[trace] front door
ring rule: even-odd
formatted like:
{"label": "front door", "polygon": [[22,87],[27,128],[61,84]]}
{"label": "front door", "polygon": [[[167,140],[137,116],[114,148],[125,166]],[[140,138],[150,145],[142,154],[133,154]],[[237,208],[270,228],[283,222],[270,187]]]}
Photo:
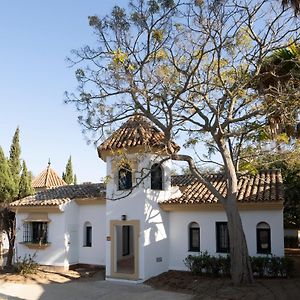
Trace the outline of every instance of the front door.
{"label": "front door", "polygon": [[110,225],[111,237],[111,275],[116,278],[137,279],[139,278],[138,267],[138,248],[139,226],[139,221],[135,220],[136,221],[111,221]]}

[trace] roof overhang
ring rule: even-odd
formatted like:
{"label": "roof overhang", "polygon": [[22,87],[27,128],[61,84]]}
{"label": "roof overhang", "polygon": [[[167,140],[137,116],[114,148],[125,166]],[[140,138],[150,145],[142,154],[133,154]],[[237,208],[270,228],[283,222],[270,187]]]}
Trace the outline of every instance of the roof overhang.
{"label": "roof overhang", "polygon": [[79,198],[75,199],[75,202],[79,205],[102,205],[106,204],[106,199],[101,197],[96,197],[98,198]]}
{"label": "roof overhang", "polygon": [[[202,203],[188,204],[180,203],[176,204],[168,203],[160,203],[159,206],[165,211],[224,211],[224,208],[222,204],[216,203]],[[283,201],[280,201],[276,202],[268,202],[260,203],[256,202],[250,203],[238,203],[237,207],[239,211],[250,210],[282,210],[283,208]]]}
{"label": "roof overhang", "polygon": [[25,213],[36,212],[55,213],[62,213],[61,209],[60,209],[59,205],[43,205],[41,206],[11,206],[11,210],[16,213]]}

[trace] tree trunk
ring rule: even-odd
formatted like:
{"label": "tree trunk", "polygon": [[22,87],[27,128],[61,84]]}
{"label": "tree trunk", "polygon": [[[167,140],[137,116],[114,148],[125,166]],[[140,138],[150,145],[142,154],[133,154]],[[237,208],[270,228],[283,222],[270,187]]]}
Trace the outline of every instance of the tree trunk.
{"label": "tree trunk", "polygon": [[224,168],[227,181],[227,192],[226,199],[221,199],[227,216],[230,247],[231,269],[231,274],[232,280],[235,285],[242,284],[252,283],[254,282],[250,259],[246,240],[239,212],[237,207],[238,183],[237,175],[232,158],[224,140],[222,139],[215,139],[218,145],[224,162]]}
{"label": "tree trunk", "polygon": [[[0,225],[0,270],[2,269],[3,263],[3,232],[1,227],[1,223]],[[1,222],[1,219],[0,221]]]}
{"label": "tree trunk", "polygon": [[231,269],[231,274],[232,280],[235,285],[242,284],[253,283],[253,277],[247,245],[239,212],[237,208],[237,196],[238,192],[237,187],[237,178],[234,166],[230,156],[230,154],[223,141],[218,140],[218,144],[221,150],[223,156],[225,173],[227,180],[227,196],[224,198],[209,181],[205,180],[197,169],[196,165],[191,157],[187,155],[177,154],[172,154],[171,159],[179,161],[184,161],[188,162],[191,173],[199,179],[214,195],[223,205],[227,216],[230,245]]}
{"label": "tree trunk", "polygon": [[7,257],[6,267],[11,267],[13,263],[14,247],[15,239],[15,235],[11,236],[7,235],[9,236],[9,247]]}
{"label": "tree trunk", "polygon": [[254,281],[248,249],[244,232],[239,212],[238,211],[236,203],[236,195],[228,195],[226,200],[224,206],[226,212],[228,223],[228,227],[230,244],[231,272],[231,276],[232,280],[235,285],[242,284],[253,283]]}

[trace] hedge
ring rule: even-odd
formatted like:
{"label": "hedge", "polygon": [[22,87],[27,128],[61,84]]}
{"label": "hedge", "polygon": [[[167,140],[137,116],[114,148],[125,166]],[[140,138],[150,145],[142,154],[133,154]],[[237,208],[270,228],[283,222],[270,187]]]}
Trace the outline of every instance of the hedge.
{"label": "hedge", "polygon": [[[218,257],[209,255],[207,251],[203,252],[200,252],[199,255],[189,255],[183,260],[188,269],[195,274],[204,274],[210,276],[230,276],[230,255],[224,256],[219,255]],[[292,273],[293,269],[293,262],[290,258],[286,257],[278,257],[271,255],[255,257],[250,257],[253,273],[254,276],[259,277],[290,277]]]}

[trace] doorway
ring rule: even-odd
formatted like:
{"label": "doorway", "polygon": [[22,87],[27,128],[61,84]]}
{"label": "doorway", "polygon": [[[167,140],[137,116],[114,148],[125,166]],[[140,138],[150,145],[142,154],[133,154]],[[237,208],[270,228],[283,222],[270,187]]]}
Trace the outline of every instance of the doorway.
{"label": "doorway", "polygon": [[112,240],[111,249],[111,273],[112,277],[120,278],[133,279],[138,279],[138,245],[139,225],[139,221],[111,221],[111,242]]}

